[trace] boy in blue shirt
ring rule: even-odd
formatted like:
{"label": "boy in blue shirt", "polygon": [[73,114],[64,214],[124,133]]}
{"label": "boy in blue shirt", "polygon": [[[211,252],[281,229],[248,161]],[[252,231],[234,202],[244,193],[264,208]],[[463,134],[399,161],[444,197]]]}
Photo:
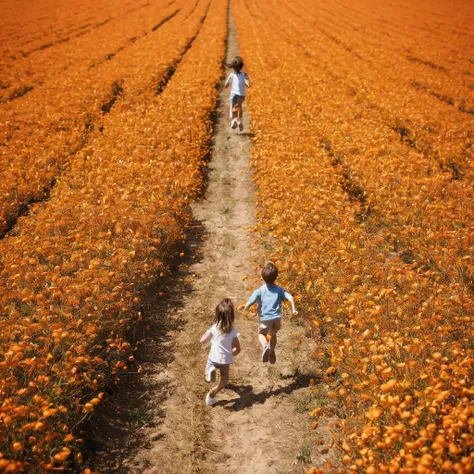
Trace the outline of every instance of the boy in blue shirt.
{"label": "boy in blue shirt", "polygon": [[[278,275],[278,268],[271,262],[267,262],[263,268],[261,274],[265,284],[253,292],[244,309],[244,313],[251,306],[256,303],[258,304],[259,325],[259,341],[262,346],[262,362],[269,362],[273,365],[276,361],[276,357],[275,350],[277,342],[277,333],[281,327],[281,308],[283,301],[290,301],[293,315],[298,314],[295,308],[293,296],[274,283]],[[267,340],[267,335],[271,335],[270,344]]]}

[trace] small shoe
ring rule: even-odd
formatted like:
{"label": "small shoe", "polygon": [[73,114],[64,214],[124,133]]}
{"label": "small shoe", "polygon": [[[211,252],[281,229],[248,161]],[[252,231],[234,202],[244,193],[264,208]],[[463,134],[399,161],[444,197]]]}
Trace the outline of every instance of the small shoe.
{"label": "small shoe", "polygon": [[275,364],[276,362],[276,354],[274,350],[272,351],[270,350],[269,356],[269,360],[270,364]]}
{"label": "small shoe", "polygon": [[208,372],[205,377],[206,382],[210,383],[215,381],[216,379],[216,371],[215,367],[212,367]]}
{"label": "small shoe", "polygon": [[262,362],[266,363],[267,362],[269,361],[270,346],[267,344],[264,348],[262,354]]}
{"label": "small shoe", "polygon": [[207,405],[209,406],[213,406],[215,404],[215,400],[210,394],[210,392],[208,392],[205,399]]}
{"label": "small shoe", "polygon": [[230,126],[231,126],[232,129],[234,129],[238,126],[237,119],[233,119]]}
{"label": "small shoe", "polygon": [[243,123],[240,119],[239,121],[239,125],[238,123],[239,127],[239,129],[242,133],[243,129]]}

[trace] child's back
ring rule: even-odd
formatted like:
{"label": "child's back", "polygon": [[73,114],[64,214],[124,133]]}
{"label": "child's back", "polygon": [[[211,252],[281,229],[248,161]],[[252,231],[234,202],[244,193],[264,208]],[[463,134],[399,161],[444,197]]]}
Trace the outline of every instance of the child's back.
{"label": "child's back", "polygon": [[212,335],[211,342],[211,348],[209,358],[214,362],[221,364],[230,364],[234,362],[233,349],[233,340],[238,337],[238,332],[234,327],[228,332],[223,332],[217,323],[207,330]]}
{"label": "child's back", "polygon": [[[245,306],[244,312],[251,306],[256,303],[258,304],[259,324],[259,340],[262,346],[262,361],[274,364],[276,360],[275,348],[277,343],[277,333],[281,327],[281,309],[283,301],[290,301],[293,314],[297,314],[292,295],[287,292],[282,288],[274,283],[278,275],[278,270],[272,262],[268,262],[262,270],[262,277],[265,282],[261,287],[254,291]],[[268,335],[270,338],[270,345],[267,340]]]}
{"label": "child's back", "polygon": [[250,305],[257,301],[258,307],[259,320],[270,320],[278,318],[281,318],[281,307],[283,302],[292,299],[291,295],[278,285],[274,284],[263,284],[261,287],[254,291],[249,301]]}
{"label": "child's back", "polygon": [[248,74],[241,71],[244,64],[242,59],[237,55],[229,65],[234,70],[228,77],[225,83],[226,88],[231,84],[231,89],[229,103],[229,116],[231,120],[231,128],[235,129],[238,125],[241,132],[243,129],[243,112],[242,105],[245,100],[246,92],[246,87],[250,87],[250,80]]}
{"label": "child's back", "polygon": [[228,79],[232,81],[231,89],[230,93],[231,95],[244,96],[246,95],[246,81],[250,81],[247,73],[234,71],[230,75]]}
{"label": "child's back", "polygon": [[206,331],[201,338],[200,343],[211,342],[211,347],[205,369],[205,378],[207,382],[213,382],[216,378],[216,368],[220,371],[221,378],[219,384],[211,389],[206,396],[206,403],[211,406],[215,403],[214,398],[227,384],[229,376],[230,364],[234,363],[234,358],[240,351],[240,344],[237,331],[233,326],[235,315],[232,300],[225,298],[216,306],[215,315],[215,324]]}

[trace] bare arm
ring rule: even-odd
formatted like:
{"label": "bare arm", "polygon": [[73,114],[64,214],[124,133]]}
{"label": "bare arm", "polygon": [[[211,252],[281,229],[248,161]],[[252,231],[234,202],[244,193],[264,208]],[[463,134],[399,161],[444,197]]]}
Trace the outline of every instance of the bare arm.
{"label": "bare arm", "polygon": [[232,80],[232,74],[234,73],[231,73],[228,77],[225,83],[225,86],[226,88],[231,84]]}
{"label": "bare arm", "polygon": [[249,76],[246,74],[244,81],[247,88],[251,87],[251,84]]}
{"label": "bare arm", "polygon": [[297,315],[298,313],[295,307],[294,299],[292,295],[285,291],[285,299],[289,301],[291,305],[292,309],[292,311],[293,315]]}
{"label": "bare arm", "polygon": [[203,335],[200,340],[200,344],[201,342],[202,344],[210,341],[212,337],[212,334],[208,331],[206,331]]}
{"label": "bare arm", "polygon": [[239,341],[238,337],[235,337],[232,342],[232,352],[234,356],[238,355],[241,351],[240,341]]}
{"label": "bare arm", "polygon": [[244,312],[246,312],[252,305],[256,303],[259,295],[259,290],[255,290],[247,302],[244,308]]}

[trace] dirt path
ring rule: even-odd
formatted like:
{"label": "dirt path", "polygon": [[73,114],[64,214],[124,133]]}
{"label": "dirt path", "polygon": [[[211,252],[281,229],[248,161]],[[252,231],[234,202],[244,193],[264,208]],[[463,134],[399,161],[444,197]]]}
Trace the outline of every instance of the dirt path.
{"label": "dirt path", "polygon": [[[255,198],[248,164],[251,146],[248,113],[244,112],[245,133],[233,132],[228,125],[228,91],[221,90],[212,160],[209,165],[209,182],[205,198],[194,207],[195,218],[203,225],[207,237],[202,247],[199,260],[191,266],[192,290],[185,298],[181,309],[171,308],[168,318],[184,321],[184,328],[167,335],[173,342],[173,362],[156,368],[150,376],[155,386],[166,387],[166,400],[160,404],[151,428],[140,431],[149,448],[141,450],[128,465],[128,472],[154,474],[193,472],[212,473],[303,473],[308,465],[320,465],[331,452],[314,460],[316,431],[312,431],[307,411],[315,406],[315,388],[309,385],[317,369],[308,356],[314,342],[304,336],[304,328],[297,319],[290,321],[286,312],[277,350],[277,363],[273,366],[260,362],[260,348],[257,338],[257,321],[255,315],[246,318],[239,312],[235,323],[241,335],[242,351],[231,368],[230,386],[218,395],[216,407],[205,406],[204,399],[208,387],[203,378],[203,371],[209,348],[200,347],[199,337],[212,323],[214,307],[223,297],[230,297],[237,306],[250,296],[249,286],[261,285],[260,279],[254,283],[254,264],[263,252],[255,247],[251,230],[255,217]],[[238,53],[235,27],[230,11],[227,56],[228,61]],[[157,393],[157,400],[163,400],[162,393]],[[324,433],[318,436],[327,444]]]}

